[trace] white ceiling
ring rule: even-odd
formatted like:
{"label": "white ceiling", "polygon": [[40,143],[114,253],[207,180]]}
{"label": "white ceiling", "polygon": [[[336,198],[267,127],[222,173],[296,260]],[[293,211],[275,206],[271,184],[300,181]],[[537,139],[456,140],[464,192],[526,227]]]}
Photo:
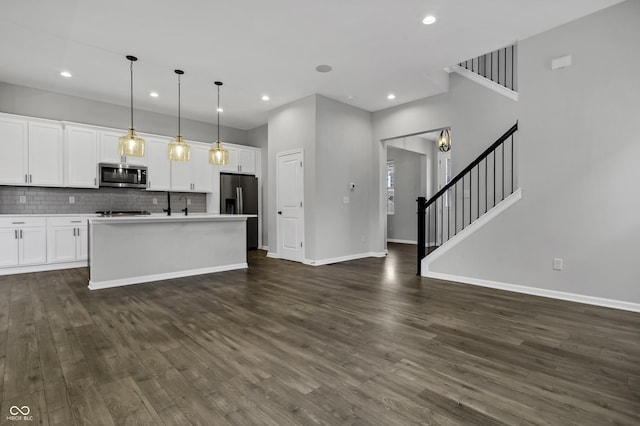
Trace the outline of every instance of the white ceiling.
{"label": "white ceiling", "polygon": [[[247,130],[266,123],[269,110],[314,93],[318,93],[370,111],[375,111],[447,91],[448,80],[443,68],[546,30],[617,3],[622,0],[199,0],[19,0],[2,2],[0,17],[0,80],[7,82],[129,106],[129,64],[124,55],[133,54],[140,59],[134,66],[135,108],[176,115],[177,111],[177,77],[172,70],[179,68],[185,71],[182,81],[182,112],[184,117],[215,123],[216,90],[213,81],[221,80],[222,124]],[[334,71],[324,74],[316,72],[315,66],[329,63]],[[429,27],[420,22],[429,13],[439,20]],[[74,77],[66,80],[58,75],[63,69],[72,72]],[[266,103],[259,98],[267,93],[272,99]],[[390,102],[386,97],[393,91],[397,98]],[[153,89],[161,96],[154,99],[149,96]]]}

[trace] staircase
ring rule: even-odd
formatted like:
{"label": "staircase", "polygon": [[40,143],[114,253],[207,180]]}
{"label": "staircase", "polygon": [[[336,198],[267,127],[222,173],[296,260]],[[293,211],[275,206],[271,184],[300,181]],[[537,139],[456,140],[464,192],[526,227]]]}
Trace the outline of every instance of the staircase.
{"label": "staircase", "polygon": [[468,78],[515,101],[518,101],[517,60],[517,44],[511,45],[459,63],[446,69],[448,72],[455,72]]}
{"label": "staircase", "polygon": [[429,255],[471,225],[490,212],[518,189],[516,164],[514,152],[516,148],[514,136],[518,129],[517,122],[431,198],[419,197],[417,201],[418,205],[418,250],[417,275],[421,275],[422,260],[426,257],[427,245],[430,249]]}

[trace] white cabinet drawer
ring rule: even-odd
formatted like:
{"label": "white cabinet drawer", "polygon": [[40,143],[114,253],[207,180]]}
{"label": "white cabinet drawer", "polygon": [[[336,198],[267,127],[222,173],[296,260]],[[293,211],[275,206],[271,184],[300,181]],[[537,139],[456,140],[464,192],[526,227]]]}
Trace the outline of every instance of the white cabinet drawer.
{"label": "white cabinet drawer", "polygon": [[46,219],[43,217],[30,218],[28,217],[16,217],[14,218],[0,218],[0,228],[16,228],[39,227],[46,227]]}

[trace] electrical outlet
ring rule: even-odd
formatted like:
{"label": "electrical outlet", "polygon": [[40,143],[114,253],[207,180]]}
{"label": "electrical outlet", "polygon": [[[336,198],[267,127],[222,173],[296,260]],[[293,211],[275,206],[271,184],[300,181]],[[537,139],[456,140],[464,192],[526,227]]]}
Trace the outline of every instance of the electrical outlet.
{"label": "electrical outlet", "polygon": [[71,204],[75,204],[75,197],[73,196],[69,196],[69,203]]}
{"label": "electrical outlet", "polygon": [[158,201],[158,199],[156,198],[152,198],[152,203],[153,205],[157,205]]}
{"label": "electrical outlet", "polygon": [[350,200],[348,196],[344,196],[343,198],[343,202],[344,204],[348,204],[350,201]]}
{"label": "electrical outlet", "polygon": [[563,269],[563,259],[561,258],[554,258],[553,261],[553,269],[558,271],[562,271]]}
{"label": "electrical outlet", "polygon": [[187,205],[191,205],[191,199],[189,198],[187,198]]}
{"label": "electrical outlet", "polygon": [[24,204],[26,203],[26,196],[24,195],[20,195],[19,198],[19,203]]}

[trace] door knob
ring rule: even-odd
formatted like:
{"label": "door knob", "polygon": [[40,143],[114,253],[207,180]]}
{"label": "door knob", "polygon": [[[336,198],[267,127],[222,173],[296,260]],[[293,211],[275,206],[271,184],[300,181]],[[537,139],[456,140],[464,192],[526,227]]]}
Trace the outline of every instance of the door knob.
{"label": "door knob", "polygon": [[278,211],[278,214],[281,215],[282,215],[282,211]]}

